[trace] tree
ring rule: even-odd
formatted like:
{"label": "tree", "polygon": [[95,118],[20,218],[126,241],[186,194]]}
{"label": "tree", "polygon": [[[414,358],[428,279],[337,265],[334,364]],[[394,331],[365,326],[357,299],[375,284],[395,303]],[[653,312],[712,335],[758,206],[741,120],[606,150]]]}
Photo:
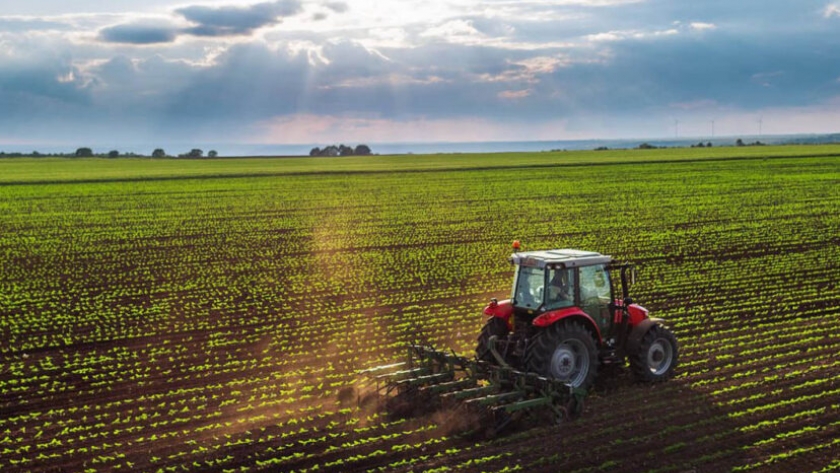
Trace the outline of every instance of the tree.
{"label": "tree", "polygon": [[115,158],[119,157],[119,151],[117,150],[111,150],[110,152],[109,150],[108,157],[111,158]]}
{"label": "tree", "polygon": [[93,152],[91,148],[85,147],[81,147],[83,148],[78,148],[75,152],[75,156],[78,157],[91,157],[93,156]]}
{"label": "tree", "polygon": [[157,158],[161,158],[166,156],[166,155],[165,151],[161,148],[156,148],[152,153],[152,157]]}
{"label": "tree", "polygon": [[338,149],[338,154],[341,156],[351,156],[355,153],[354,152],[353,148],[346,146],[343,144],[341,144]]}
{"label": "tree", "polygon": [[712,143],[711,142],[707,142],[706,148],[707,147],[712,147]]}
{"label": "tree", "polygon": [[187,157],[194,158],[201,158],[203,155],[203,151],[200,149],[192,149],[187,155]]}
{"label": "tree", "polygon": [[214,158],[218,156],[218,152],[215,150],[210,150],[208,153],[208,157],[213,158]]}
{"label": "tree", "polygon": [[736,146],[742,147],[740,146],[745,146],[745,145],[742,139],[738,138],[736,142]]}
{"label": "tree", "polygon": [[315,147],[310,150],[309,156],[318,157],[352,156],[360,155],[365,156],[372,154],[370,147],[363,144],[359,145],[355,148],[342,144],[338,146],[332,145],[327,146],[322,149]]}

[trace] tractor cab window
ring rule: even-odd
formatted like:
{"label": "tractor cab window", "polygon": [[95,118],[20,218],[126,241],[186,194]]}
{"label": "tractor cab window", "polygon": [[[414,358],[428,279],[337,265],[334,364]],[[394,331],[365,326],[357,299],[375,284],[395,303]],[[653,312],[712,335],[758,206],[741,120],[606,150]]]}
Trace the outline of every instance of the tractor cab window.
{"label": "tractor cab window", "polygon": [[611,301],[611,290],[608,272],[606,270],[605,265],[594,265],[580,268],[580,288],[581,308],[595,320],[600,325],[602,330],[609,327],[610,322],[609,304]]}
{"label": "tractor cab window", "polygon": [[595,265],[580,268],[581,286],[581,300],[584,302],[591,299],[600,299],[606,302],[610,301],[610,289],[609,280],[604,265]]}
{"label": "tractor cab window", "polygon": [[548,278],[548,291],[546,303],[546,309],[551,310],[574,306],[575,273],[574,269],[549,269],[547,274]]}
{"label": "tractor cab window", "polygon": [[535,309],[542,305],[543,301],[545,278],[545,274],[543,268],[522,266],[518,268],[518,272],[514,289],[514,295],[515,306]]}

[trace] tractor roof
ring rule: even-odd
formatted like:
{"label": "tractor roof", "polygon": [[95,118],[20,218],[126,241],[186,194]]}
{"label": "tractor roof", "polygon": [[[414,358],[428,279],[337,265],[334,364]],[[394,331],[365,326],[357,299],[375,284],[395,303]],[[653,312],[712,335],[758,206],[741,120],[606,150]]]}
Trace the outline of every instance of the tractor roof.
{"label": "tractor roof", "polygon": [[611,256],[605,255],[595,252],[570,249],[555,249],[551,250],[519,252],[513,254],[510,259],[514,263],[526,266],[533,266],[543,268],[547,266],[553,266],[570,268],[581,266],[588,266],[598,264],[606,264],[613,261]]}

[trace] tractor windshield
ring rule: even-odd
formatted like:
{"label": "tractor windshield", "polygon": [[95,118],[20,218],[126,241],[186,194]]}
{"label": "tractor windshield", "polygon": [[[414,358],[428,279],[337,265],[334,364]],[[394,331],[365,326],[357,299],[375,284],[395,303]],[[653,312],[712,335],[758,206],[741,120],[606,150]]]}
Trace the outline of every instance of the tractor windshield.
{"label": "tractor windshield", "polygon": [[517,268],[516,278],[514,282],[513,295],[514,305],[518,307],[522,307],[534,309],[542,305],[543,301],[545,281],[545,273],[544,269],[536,267],[531,267],[521,266]]}

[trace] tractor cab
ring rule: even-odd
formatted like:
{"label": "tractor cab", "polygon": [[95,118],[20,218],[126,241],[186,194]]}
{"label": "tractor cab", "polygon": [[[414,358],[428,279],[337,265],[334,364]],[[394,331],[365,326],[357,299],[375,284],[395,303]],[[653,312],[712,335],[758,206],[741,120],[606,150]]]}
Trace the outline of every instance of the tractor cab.
{"label": "tractor cab", "polygon": [[511,262],[516,266],[511,298],[514,311],[524,318],[530,319],[544,314],[574,307],[579,308],[593,320],[602,334],[610,332],[613,319],[610,308],[613,301],[621,298],[611,280],[612,257],[594,252],[566,249],[514,253],[511,257]]}

